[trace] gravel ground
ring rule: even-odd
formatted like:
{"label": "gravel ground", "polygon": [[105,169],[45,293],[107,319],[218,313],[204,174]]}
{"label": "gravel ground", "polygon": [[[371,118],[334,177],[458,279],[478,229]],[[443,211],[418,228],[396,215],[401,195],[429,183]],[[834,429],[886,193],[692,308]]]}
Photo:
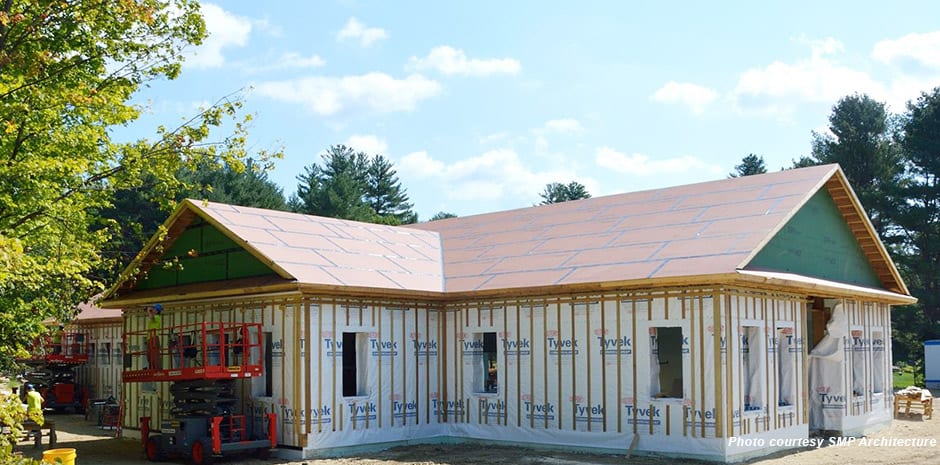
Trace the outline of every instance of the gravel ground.
{"label": "gravel ground", "polygon": [[[481,447],[477,445],[423,445],[402,447],[356,457],[336,459],[310,459],[299,462],[290,462],[280,459],[259,460],[236,457],[222,459],[219,463],[260,465],[264,464],[323,465],[445,465],[493,464],[560,465],[622,464],[659,465],[676,463],[701,465],[705,462],[663,458],[635,457],[628,459],[621,455],[605,455],[553,452],[513,447]],[[99,429],[79,415],[48,415],[56,422],[58,433],[58,448],[75,448],[77,453],[76,465],[137,465],[149,463],[144,457],[139,440],[115,439],[113,431]],[[780,455],[751,462],[763,465],[789,465],[795,463],[807,463],[823,465],[884,464],[940,464],[940,447],[906,447],[855,444],[841,447],[831,446]],[[940,421],[936,418],[927,421],[916,415],[894,421],[891,427],[872,435],[870,439],[887,438],[940,438]],[[33,449],[31,443],[21,443],[18,447],[23,453],[38,459],[42,457],[42,450]],[[184,463],[182,459],[169,463]]]}

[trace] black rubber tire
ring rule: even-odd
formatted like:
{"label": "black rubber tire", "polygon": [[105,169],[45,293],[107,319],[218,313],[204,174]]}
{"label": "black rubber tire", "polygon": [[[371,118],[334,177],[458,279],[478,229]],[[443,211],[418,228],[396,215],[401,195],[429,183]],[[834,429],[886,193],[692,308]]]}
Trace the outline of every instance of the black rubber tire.
{"label": "black rubber tire", "polygon": [[161,461],[165,459],[165,455],[161,447],[161,443],[158,435],[149,437],[145,446],[145,454],[147,459],[154,462]]}
{"label": "black rubber tire", "polygon": [[214,461],[211,451],[211,446],[208,445],[206,441],[199,440],[193,443],[190,453],[190,462],[194,465],[211,465]]}

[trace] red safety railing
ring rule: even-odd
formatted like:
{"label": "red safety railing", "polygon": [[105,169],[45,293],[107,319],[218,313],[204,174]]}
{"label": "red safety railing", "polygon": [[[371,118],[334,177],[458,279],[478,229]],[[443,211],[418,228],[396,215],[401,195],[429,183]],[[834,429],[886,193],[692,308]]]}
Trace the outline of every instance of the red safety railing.
{"label": "red safety railing", "polygon": [[124,334],[124,362],[123,381],[130,382],[171,381],[179,380],[240,378],[262,375],[262,340],[261,325],[257,323],[204,322],[184,324],[151,330],[130,331]]}
{"label": "red safety railing", "polygon": [[31,348],[29,357],[21,361],[60,364],[83,364],[88,362],[90,354],[89,349],[90,334],[85,331],[64,331],[56,330],[39,337],[34,342]]}

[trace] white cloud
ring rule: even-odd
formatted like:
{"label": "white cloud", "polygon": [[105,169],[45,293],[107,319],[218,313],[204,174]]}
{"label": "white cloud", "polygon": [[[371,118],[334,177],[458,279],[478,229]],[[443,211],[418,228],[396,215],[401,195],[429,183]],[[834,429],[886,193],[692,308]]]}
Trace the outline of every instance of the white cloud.
{"label": "white cloud", "polygon": [[258,30],[265,33],[271,37],[280,38],[284,37],[284,33],[282,29],[279,25],[272,23],[269,19],[265,18],[261,18],[259,19],[254,19],[252,22],[253,26]]}
{"label": "white cloud", "polygon": [[294,52],[286,52],[280,56],[280,58],[276,60],[278,68],[304,68],[319,67],[325,65],[326,62],[317,54],[313,54],[309,56],[304,56]]}
{"label": "white cloud", "polygon": [[887,39],[876,43],[871,53],[872,57],[883,63],[899,65],[903,67],[911,65],[920,66],[931,69],[940,70],[940,31],[925,33],[912,33],[897,39]]}
{"label": "white cloud", "polygon": [[256,90],[260,95],[286,102],[305,105],[315,113],[327,116],[350,110],[362,110],[378,113],[385,113],[414,110],[419,101],[438,95],[441,91],[440,84],[415,73],[403,79],[397,79],[383,73],[374,72],[361,75],[334,77],[315,76],[291,80],[273,81],[264,82],[256,86]]}
{"label": "white cloud", "polygon": [[186,65],[195,68],[215,68],[223,66],[225,62],[225,58],[223,54],[223,49],[234,47],[243,47],[247,44],[252,28],[252,22],[247,18],[234,15],[211,3],[203,3],[200,8],[205,21],[208,36],[201,45],[195,48],[187,54]]}
{"label": "white cloud", "polygon": [[809,46],[812,52],[812,57],[822,57],[820,56],[835,54],[839,52],[844,52],[845,48],[843,43],[835,38],[829,37],[822,39],[809,39],[804,36],[797,40]]}
{"label": "white cloud", "polygon": [[583,131],[583,127],[578,120],[570,118],[563,118],[561,119],[554,119],[546,122],[543,128],[544,132],[565,133],[577,133]]}
{"label": "white cloud", "polygon": [[479,137],[479,145],[486,145],[490,144],[499,143],[507,140],[511,137],[508,131],[503,131],[489,134]]}
{"label": "white cloud", "polygon": [[347,40],[357,40],[362,47],[369,47],[374,43],[380,40],[386,39],[388,35],[384,29],[372,27],[372,28],[367,27],[362,23],[358,21],[355,17],[351,17],[346,24],[343,29],[338,32],[336,37],[339,42]]}
{"label": "white cloud", "polygon": [[887,99],[889,94],[884,85],[874,79],[868,74],[840,64],[826,56],[843,50],[842,43],[830,38],[822,41],[803,41],[810,44],[812,51],[811,58],[792,63],[776,61],[762,68],[754,68],[746,71],[741,75],[731,96],[740,111],[749,112],[786,117],[794,111],[798,102],[833,103],[841,97],[855,93],[865,93],[880,99]]}
{"label": "white cloud", "polygon": [[690,83],[682,83],[670,81],[653,93],[650,98],[654,101],[661,103],[672,104],[682,104],[688,106],[693,113],[700,114],[704,111],[705,107],[715,101],[718,97],[718,93],[715,91],[706,87]]}
{"label": "white cloud", "polygon": [[628,155],[609,147],[604,146],[596,150],[595,162],[600,166],[621,173],[639,176],[648,176],[679,173],[684,172],[708,172],[717,174],[722,172],[721,166],[710,164],[691,156],[665,159],[653,159],[647,155],[636,153]]}
{"label": "white cloud", "polygon": [[[571,167],[561,167],[550,170],[536,171],[525,165],[516,152],[509,149],[502,148],[487,151],[479,155],[449,163],[445,163],[430,156],[425,151],[413,152],[403,157],[397,164],[401,177],[412,177],[422,181],[436,183],[449,199],[464,201],[488,201],[512,198],[515,204],[520,199],[531,202],[536,201],[539,193],[547,183],[563,180],[569,181],[573,178]],[[589,178],[573,177],[591,190],[598,184]]]}
{"label": "white cloud", "polygon": [[363,152],[369,155],[381,154],[384,155],[387,153],[387,145],[386,141],[373,135],[352,135],[346,140],[345,145],[352,148],[357,151]]}
{"label": "white cloud", "polygon": [[278,56],[270,56],[263,58],[255,59],[249,62],[242,62],[237,64],[238,67],[247,73],[260,73],[272,71],[279,71],[297,69],[306,69],[324,66],[326,63],[318,54],[312,54],[307,57],[296,52],[285,52]]}
{"label": "white cloud", "polygon": [[431,158],[426,151],[419,151],[405,155],[398,164],[402,171],[407,171],[409,174],[419,178],[429,178],[433,176],[443,174],[445,166],[442,162]]}
{"label": "white cloud", "polygon": [[468,58],[463,50],[457,49],[447,46],[439,46],[432,49],[425,58],[411,57],[410,62],[411,69],[420,70],[435,70],[445,75],[455,75],[479,77],[484,77],[496,74],[507,74],[514,75],[519,73],[521,66],[517,60],[509,58],[494,58],[488,59]]}

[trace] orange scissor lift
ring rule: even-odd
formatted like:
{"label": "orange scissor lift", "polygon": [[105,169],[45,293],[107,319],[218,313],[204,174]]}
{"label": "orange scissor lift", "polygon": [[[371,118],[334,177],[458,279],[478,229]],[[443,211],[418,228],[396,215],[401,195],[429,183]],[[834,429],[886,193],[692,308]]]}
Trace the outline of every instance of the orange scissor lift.
{"label": "orange scissor lift", "polygon": [[263,360],[260,323],[245,323],[204,322],[178,325],[154,330],[131,331],[124,334],[125,366],[122,377],[124,382],[171,382],[170,392],[174,399],[169,418],[163,419],[157,430],[152,430],[151,417],[141,417],[141,436],[147,458],[154,462],[170,456],[186,457],[196,464],[208,463],[217,456],[248,452],[265,457],[276,444],[276,419],[273,413],[266,414],[267,428],[265,432],[253,431],[253,418],[239,411],[241,403],[235,390],[235,380],[263,375]]}
{"label": "orange scissor lift", "polygon": [[[85,389],[74,381],[75,376],[74,368],[89,362],[89,333],[85,331],[69,331],[59,330],[39,337],[35,340],[28,358],[17,360],[30,368],[24,375],[27,383],[33,384],[45,399],[45,407],[58,411],[71,408],[76,411],[82,411],[86,406],[87,398]],[[25,396],[25,390],[21,395]]]}

